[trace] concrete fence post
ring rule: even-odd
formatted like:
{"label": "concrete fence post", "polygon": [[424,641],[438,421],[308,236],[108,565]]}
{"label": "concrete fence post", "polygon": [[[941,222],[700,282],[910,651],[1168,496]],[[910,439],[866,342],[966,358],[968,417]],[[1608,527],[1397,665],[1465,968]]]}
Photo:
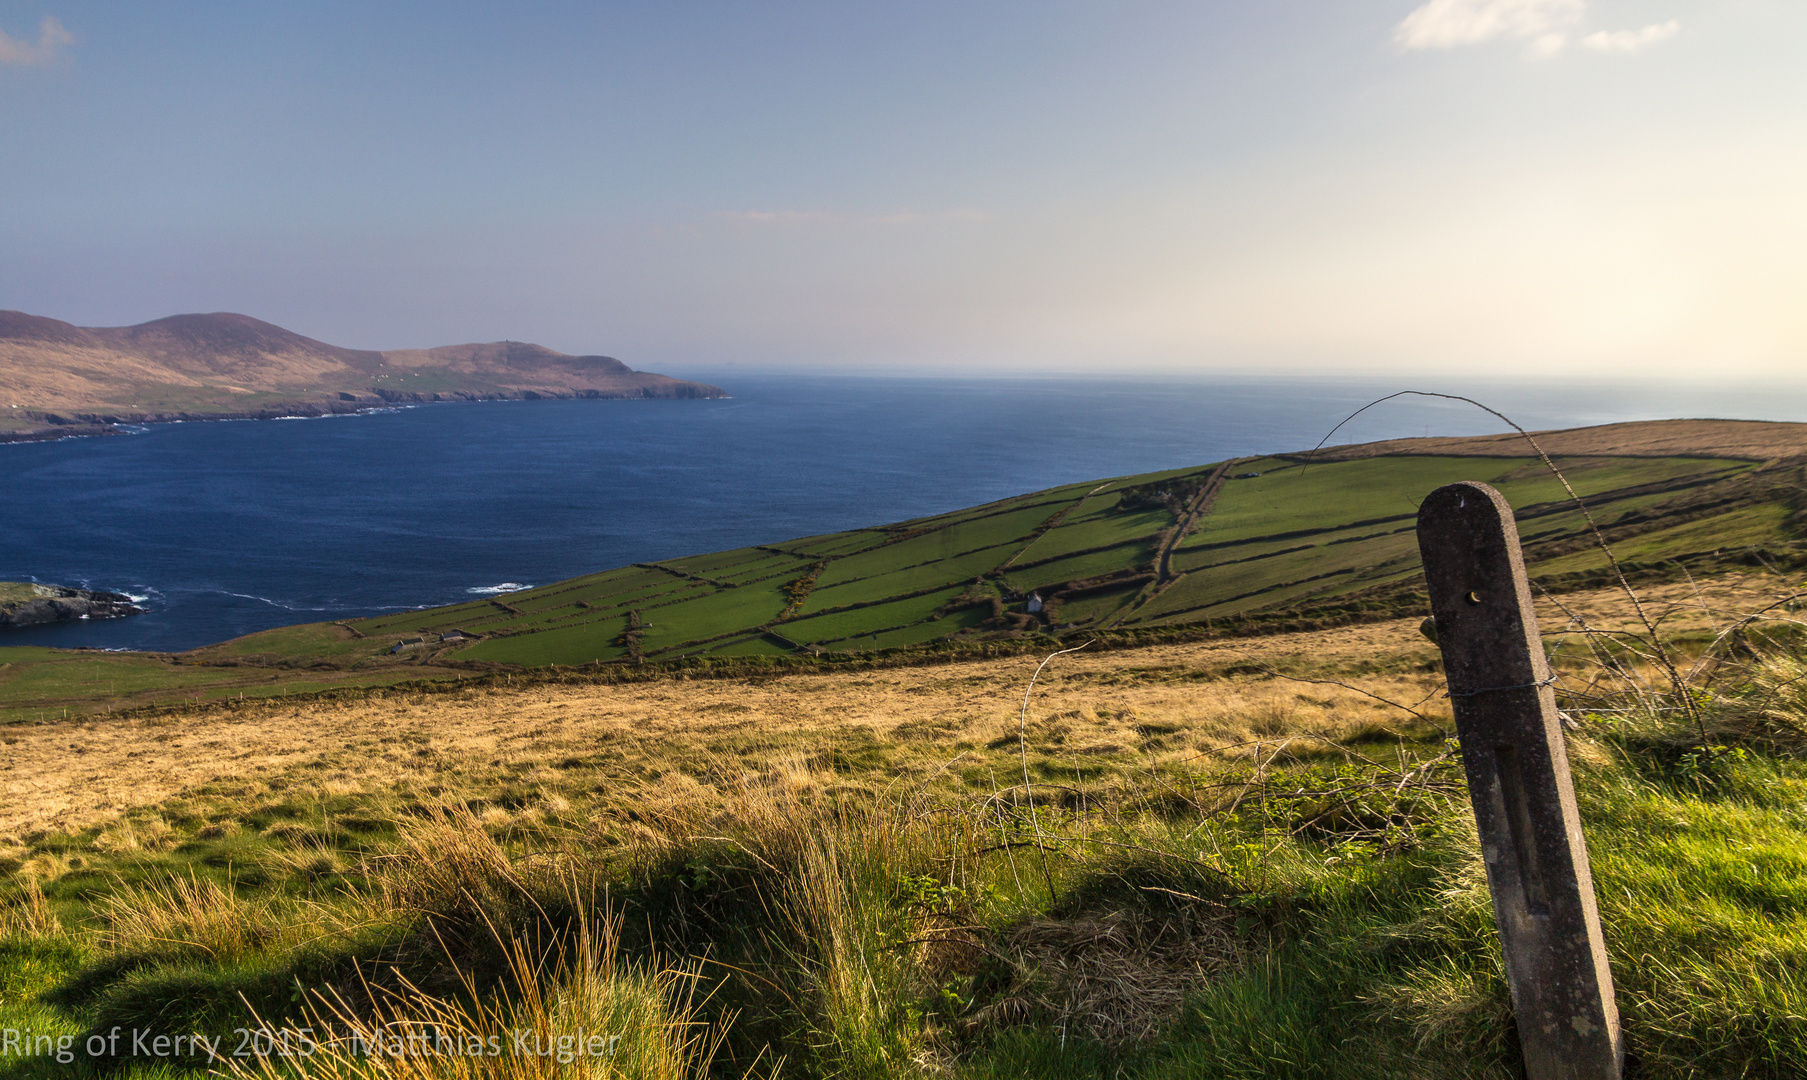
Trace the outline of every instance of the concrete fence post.
{"label": "concrete fence post", "polygon": [[1591,875],[1548,664],[1539,634],[1514,518],[1501,494],[1481,483],[1456,483],[1436,490],[1423,503],[1416,522],[1424,570],[1502,945],[1507,975],[1529,1080],[1619,1080],[1623,1054],[1619,1021]]}

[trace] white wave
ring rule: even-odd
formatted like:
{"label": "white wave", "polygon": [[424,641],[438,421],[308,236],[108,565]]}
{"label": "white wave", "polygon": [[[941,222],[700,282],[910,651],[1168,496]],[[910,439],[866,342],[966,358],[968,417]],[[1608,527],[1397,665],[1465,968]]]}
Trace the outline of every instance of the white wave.
{"label": "white wave", "polygon": [[254,600],[285,610],[290,611],[324,612],[334,610],[327,607],[308,607],[291,605],[259,596],[220,590],[222,595]]}
{"label": "white wave", "polygon": [[532,588],[532,585],[510,582],[504,582],[497,585],[467,588],[466,592],[470,594],[483,595],[493,595],[517,592]]}
{"label": "white wave", "polygon": [[[147,602],[163,603],[166,599],[165,595],[158,589],[147,584],[140,584],[129,589],[121,589],[115,590],[128,597],[133,604],[141,605]],[[142,589],[143,593],[141,594],[133,590]]]}
{"label": "white wave", "polygon": [[286,415],[269,418],[275,420],[289,420],[293,421],[312,420],[323,420],[359,417],[388,412],[399,411],[399,407],[395,408],[387,407],[362,407],[353,411],[341,412],[324,412],[319,415]]}

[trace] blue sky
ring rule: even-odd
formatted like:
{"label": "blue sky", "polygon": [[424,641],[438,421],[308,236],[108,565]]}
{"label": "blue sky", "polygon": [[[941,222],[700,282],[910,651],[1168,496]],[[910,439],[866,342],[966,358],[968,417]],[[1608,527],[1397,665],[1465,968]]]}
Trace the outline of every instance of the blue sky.
{"label": "blue sky", "polygon": [[120,325],[184,311],[240,310],[341,345],[387,349],[506,338],[613,355],[654,371],[723,367],[875,371],[1290,371],[1783,376],[1807,369],[1807,64],[1807,5],[1779,0],[1274,0],[1210,3],[847,3],[146,5],[0,0],[0,304],[89,325]]}

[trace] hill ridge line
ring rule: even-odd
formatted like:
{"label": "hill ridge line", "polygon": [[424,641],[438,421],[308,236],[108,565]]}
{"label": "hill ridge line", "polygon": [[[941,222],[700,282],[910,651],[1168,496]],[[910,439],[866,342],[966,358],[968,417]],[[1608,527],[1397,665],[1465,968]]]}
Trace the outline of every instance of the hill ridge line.
{"label": "hill ridge line", "polygon": [[177,315],[125,327],[84,327],[15,310],[0,311],[0,442],[115,433],[121,425],[217,419],[260,419],[352,413],[391,405],[445,401],[563,398],[570,399],[727,398],[722,388],[635,369],[609,355],[569,355],[543,346],[509,340],[388,351],[347,349],[244,315],[225,312]]}

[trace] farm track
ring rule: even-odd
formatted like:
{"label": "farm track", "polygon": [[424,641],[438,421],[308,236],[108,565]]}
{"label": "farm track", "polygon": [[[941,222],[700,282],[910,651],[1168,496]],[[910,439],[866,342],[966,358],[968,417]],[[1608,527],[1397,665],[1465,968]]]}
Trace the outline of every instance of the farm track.
{"label": "farm track", "polygon": [[1109,627],[1119,626],[1149,604],[1177,579],[1170,568],[1173,553],[1196,527],[1200,519],[1209,513],[1232,468],[1249,459],[1232,459],[1222,463],[1207,479],[1161,545],[1155,560],[1155,576],[1128,605],[1102,625]]}
{"label": "farm track", "polygon": [[1201,517],[1208,514],[1229,475],[1230,469],[1246,459],[1233,459],[1220,465],[1207,480],[1206,484],[1195,497],[1183,520],[1178,523],[1167,542],[1162,546],[1157,559],[1157,579],[1162,589],[1176,578],[1171,569],[1171,561],[1173,553],[1196,527]]}

